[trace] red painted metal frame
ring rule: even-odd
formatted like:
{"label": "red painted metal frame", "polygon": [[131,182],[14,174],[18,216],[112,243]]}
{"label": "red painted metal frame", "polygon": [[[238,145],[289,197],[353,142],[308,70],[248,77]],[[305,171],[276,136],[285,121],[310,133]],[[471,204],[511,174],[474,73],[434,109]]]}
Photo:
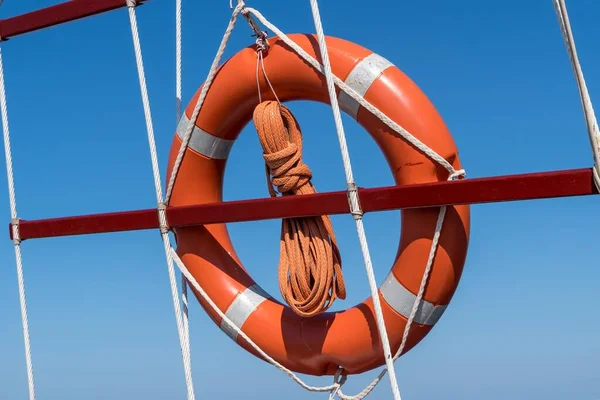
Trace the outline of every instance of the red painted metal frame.
{"label": "red painted metal frame", "polygon": [[[126,6],[126,0],[72,0],[66,2],[51,6],[14,17],[0,20],[0,37],[4,40],[23,34],[90,16],[121,8]],[[138,6],[148,0],[137,0]]]}
{"label": "red painted metal frame", "polygon": [[[591,168],[527,174],[512,175],[416,185],[359,189],[359,198],[364,211],[369,212],[408,208],[429,207],[456,204],[470,204],[590,195],[598,193],[593,181],[593,173]],[[168,222],[172,228],[215,223],[235,222],[328,214],[342,214],[350,212],[345,190],[307,195],[245,200],[199,205],[170,207],[166,210]],[[21,239],[27,239],[149,229],[159,228],[157,209],[142,210],[28,221],[21,220],[19,226]],[[12,239],[12,229],[9,230]]]}

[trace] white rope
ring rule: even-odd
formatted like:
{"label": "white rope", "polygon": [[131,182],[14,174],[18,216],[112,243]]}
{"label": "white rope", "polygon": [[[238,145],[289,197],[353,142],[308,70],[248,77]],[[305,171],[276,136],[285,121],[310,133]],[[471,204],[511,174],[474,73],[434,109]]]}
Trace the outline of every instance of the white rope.
{"label": "white rope", "polygon": [[176,123],[178,123],[181,115],[182,93],[182,0],[176,0],[176,10],[175,14],[176,18],[176,26],[175,30],[176,36],[176,106]]}
{"label": "white rope", "polygon": [[[324,56],[327,67],[323,66],[262,16],[257,10],[245,7],[244,0],[238,0],[220,45],[198,99],[178,153],[169,182],[166,199],[169,200],[179,168],[189,141],[194,125],[213,80],[238,17],[241,12],[247,19],[255,33],[261,33],[254,21],[250,19],[251,14],[256,17],[310,64],[326,76],[341,147],[344,160],[351,209],[356,221],[373,299],[379,304],[378,325],[384,346],[387,341],[386,369],[362,392],[355,396],[344,395],[340,389],[347,377],[341,375],[339,370],[334,377],[334,384],[323,387],[308,386],[294,373],[270,357],[241,330],[230,321],[200,286],[185,266],[174,250],[170,249],[171,256],[187,280],[223,320],[228,325],[247,341],[264,359],[286,374],[302,387],[310,391],[330,392],[330,398],[339,397],[345,399],[359,400],[366,396],[378,383],[388,370],[392,371],[390,381],[394,389],[395,376],[393,362],[402,352],[405,346],[410,327],[418,309],[433,262],[446,209],[444,206],[440,211],[428,262],[425,271],[419,293],[404,332],[403,341],[396,355],[392,358],[383,319],[369,253],[361,217],[362,213],[353,179],[342,125],[340,112],[333,84],[338,86],[392,129],[432,159],[440,164],[450,172],[450,180],[464,175],[464,170],[456,170],[446,160],[392,120],[348,86],[331,72],[325,46],[322,26],[315,20],[316,29],[321,32],[320,39],[321,52]],[[395,399],[400,399],[399,390],[395,390]]]}
{"label": "white rope", "polygon": [[24,277],[20,244],[19,223],[17,212],[11,149],[7,105],[2,56],[2,50],[0,46],[0,104],[3,129],[4,144],[7,173],[10,209],[11,213],[13,239],[16,263],[20,304],[25,352],[27,375],[28,378],[29,400],[35,400],[35,390],[28,319]]}
{"label": "white rope", "polygon": [[351,212],[354,217],[373,302],[379,334],[382,345],[387,368],[390,372],[389,377],[391,389],[395,400],[401,400],[401,397],[396,377],[389,340],[384,319],[377,286],[362,218],[363,213],[360,207],[356,185],[354,181],[350,158],[345,136],[341,115],[334,84],[328,52],[317,0],[310,0],[311,7],[323,64],[323,71],[325,76],[342,156],[350,204]]}
{"label": "white rope", "polygon": [[209,89],[213,81],[231,35],[238,17],[245,5],[243,1],[239,1],[232,14],[228,25],[221,42],[197,101],[186,130],[183,136],[181,145],[172,169],[167,188],[165,200],[167,205],[170,200],[177,175],[192,133],[195,123],[203,104]]}
{"label": "white rope", "polygon": [[[176,53],[175,57],[176,61],[176,122],[177,124],[181,116],[182,92],[182,0],[176,0],[176,10],[175,14],[176,18],[176,26],[175,30],[176,34]],[[183,311],[183,316],[184,334],[190,348],[189,317],[188,286],[185,278],[182,273],[181,278],[182,293],[181,295]]]}
{"label": "white rope", "polygon": [[[309,391],[318,392],[329,392],[333,393],[339,389],[345,380],[345,377],[341,377],[339,373],[334,377],[334,383],[328,386],[320,387],[308,385],[293,372],[280,364],[267,354],[256,344],[222,312],[189,272],[173,248],[170,246],[169,257],[178,267],[188,283],[192,285],[217,314],[221,317],[230,328],[234,330],[242,337],[268,362],[283,372],[303,388]],[[171,174],[165,203],[168,203],[173,188],[177,173],[189,142],[194,125],[216,73],[229,40],[238,18],[245,5],[242,0],[238,0],[237,6],[233,10],[229,23],[202,89],[197,101],[189,124],[185,133]]]}
{"label": "white rope", "polygon": [[[393,357],[393,361],[399,358],[403,352],[407,342],[410,329],[422,300],[428,279],[434,262],[447,209],[444,205],[440,210],[438,216],[427,263],[423,275],[417,295],[403,333],[401,344]],[[388,368],[383,368],[377,377],[362,391],[356,395],[350,396],[343,393],[340,388],[338,393],[339,397],[344,400],[360,400],[367,396],[379,383],[388,371]],[[461,170],[449,176],[448,180],[453,180],[465,175],[463,170]]]}
{"label": "white rope", "polygon": [[[308,391],[317,392],[330,392],[330,400],[337,394],[342,400],[360,400],[367,396],[377,385],[389,370],[385,367],[376,378],[361,392],[354,396],[350,396],[346,395],[340,390],[346,379],[346,376],[341,375],[339,370],[334,377],[334,384],[320,387],[308,385],[293,372],[279,363],[262,350],[250,337],[237,326],[222,312],[189,271],[174,249],[170,248],[171,257],[186,279],[197,291],[200,295],[208,304],[215,313],[224,321],[226,325],[249,343],[251,347],[257,351],[264,359],[284,373],[300,386]],[[446,211],[446,207],[442,207],[439,214],[433,239],[428,261],[417,297],[405,328],[401,345],[398,350],[393,359],[396,360],[402,353],[407,340],[410,327],[413,322],[422,299],[430,271],[432,267],[441,232],[442,226]],[[448,179],[453,179],[464,174],[460,171]]]}
{"label": "white rope", "polygon": [[189,271],[178,255],[175,250],[170,248],[171,256],[180,270],[185,276],[192,287],[196,289],[201,296],[222,319],[227,325],[250,344],[265,360],[283,372],[291,378],[304,389],[316,392],[330,392],[339,388],[340,383],[335,383],[331,385],[323,387],[317,387],[308,385],[299,378],[296,374],[279,363],[262,350],[259,346],[254,343],[252,339],[231,321],[218,307],[210,297],[198,283],[194,277]]}
{"label": "white rope", "polygon": [[[331,73],[334,83],[378,118],[429,157],[440,164],[450,172],[449,181],[465,175],[465,170],[456,170],[442,157],[380,111],[336,76]],[[440,211],[427,265],[423,276],[419,293],[415,301],[411,315],[406,325],[401,345],[393,359],[397,359],[404,349],[410,328],[422,299],[424,290],[437,248],[446,209],[442,207]],[[327,69],[263,16],[257,10],[250,8],[245,8],[243,12],[252,14],[264,25],[273,32],[304,59],[324,75]],[[339,397],[346,400],[359,400],[369,394],[387,372],[389,368],[385,368],[373,382],[359,394],[354,396],[349,396],[338,390]],[[365,236],[361,237],[361,229],[364,236],[364,230],[357,225],[362,250],[366,248],[366,254],[368,258],[368,250]],[[361,214],[359,209],[355,209],[355,218]],[[348,188],[351,195],[354,190],[351,183]],[[321,51],[324,59],[326,58],[323,45]],[[363,250],[366,266],[368,262]],[[373,296],[374,300],[379,296]],[[386,366],[389,364],[386,358]],[[363,248],[363,237],[365,244]]]}
{"label": "white rope", "polygon": [[189,342],[186,337],[186,330],[184,326],[181,308],[179,300],[174,267],[170,249],[171,245],[169,235],[169,230],[166,218],[166,207],[163,201],[162,189],[158,164],[158,159],[155,141],[150,107],[146,82],[141,48],[135,10],[135,0],[127,0],[133,41],[135,52],[137,68],[144,111],[152,165],[158,207],[158,211],[162,238],[167,261],[169,278],[182,354],[187,391],[188,400],[195,399],[191,369],[191,359]]}
{"label": "white rope", "polygon": [[[345,83],[337,76],[333,74],[333,79],[336,86],[337,86],[384,123],[427,156],[441,165],[452,174],[463,173],[464,171],[457,171],[449,162],[418,139],[405,129],[391,119]],[[279,29],[269,21],[257,10],[246,6],[243,11],[244,14],[251,14],[289,46],[307,62],[324,75],[323,65],[321,64]]]}
{"label": "white rope", "polygon": [[[173,248],[171,246],[170,251],[171,257],[182,273],[185,277],[188,283],[192,285],[201,296],[232,330],[236,331],[238,335],[245,339],[265,360],[286,374],[301,387],[309,391],[318,392],[334,392],[338,390],[345,380],[345,377],[340,376],[339,370],[334,379],[334,383],[328,386],[320,387],[308,385],[293,372],[280,364],[266,353],[248,336],[239,328],[222,312],[190,273]],[[229,24],[226,30],[216,55],[214,59],[196,104],[189,124],[182,141],[177,158],[174,164],[167,192],[167,202],[170,196],[180,164],[190,139],[194,124],[200,111],[208,91],[213,80],[236,22],[239,15],[245,7],[244,0],[237,0],[237,4],[232,13]],[[252,26],[250,19],[249,24]]]}
{"label": "white rope", "polygon": [[590,141],[595,162],[594,169],[594,180],[597,188],[600,190],[600,133],[592,102],[587,87],[578,57],[565,2],[565,0],[554,0],[555,11],[557,15],[563,36],[564,41],[567,49],[576,80],[579,92]]}

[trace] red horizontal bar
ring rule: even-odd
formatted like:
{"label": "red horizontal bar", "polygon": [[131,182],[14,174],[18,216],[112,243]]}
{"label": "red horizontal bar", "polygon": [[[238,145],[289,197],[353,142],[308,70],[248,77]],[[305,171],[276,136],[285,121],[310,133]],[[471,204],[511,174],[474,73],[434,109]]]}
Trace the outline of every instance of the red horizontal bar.
{"label": "red horizontal bar", "polygon": [[[21,15],[0,20],[0,37],[4,40],[19,35],[68,22],[127,6],[125,0],[72,0]],[[138,5],[146,0],[138,0]]]}
{"label": "red horizontal bar", "polygon": [[[404,186],[396,186],[366,189],[359,189],[360,202],[364,212],[461,204],[470,204],[590,195],[598,193],[593,181],[592,169],[588,168],[529,174],[513,175]],[[171,228],[216,223],[272,219],[288,217],[302,217],[327,214],[341,214],[350,212],[345,191],[306,195],[247,200],[188,206],[168,207],[167,218]],[[20,220],[20,239],[26,239],[137,230],[152,229],[160,227],[156,209],[142,210],[28,221]],[[9,229],[11,238],[13,230]]]}

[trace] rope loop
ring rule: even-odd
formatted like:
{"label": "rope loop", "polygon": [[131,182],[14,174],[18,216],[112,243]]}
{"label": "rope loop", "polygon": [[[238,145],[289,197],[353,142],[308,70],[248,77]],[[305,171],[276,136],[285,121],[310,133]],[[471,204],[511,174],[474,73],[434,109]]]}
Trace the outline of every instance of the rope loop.
{"label": "rope loop", "polygon": [[129,7],[132,8],[137,6],[137,0],[126,0],[126,4],[128,8]]}
{"label": "rope loop", "polygon": [[344,369],[341,367],[339,367],[335,374],[333,379],[334,383],[333,385],[334,387],[331,391],[329,396],[329,400],[333,400],[337,396],[347,379],[347,375],[344,373]]}

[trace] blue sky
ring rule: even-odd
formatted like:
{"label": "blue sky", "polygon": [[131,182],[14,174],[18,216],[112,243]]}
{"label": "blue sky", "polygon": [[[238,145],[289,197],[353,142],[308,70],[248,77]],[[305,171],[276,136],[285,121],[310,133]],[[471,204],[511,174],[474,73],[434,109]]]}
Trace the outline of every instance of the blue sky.
{"label": "blue sky", "polygon": [[[461,284],[446,314],[424,341],[396,364],[404,399],[599,399],[600,393],[599,296],[595,229],[599,222],[599,198],[573,198],[473,206],[470,251]],[[321,3],[325,33],[349,39],[385,56],[407,73],[430,97],[452,131],[469,177],[586,167],[593,163],[573,77],[551,1],[460,2],[350,1]],[[154,207],[155,197],[127,12],[121,10],[16,38],[3,45],[19,215],[25,219]],[[34,366],[39,400],[185,398],[184,382],[164,257],[157,231],[36,240],[23,244]],[[206,316],[194,300],[191,311],[193,369],[198,398],[308,398],[304,392],[280,372],[235,346]],[[162,173],[175,127],[174,92],[174,1],[154,0],[137,10]],[[0,399],[25,399],[27,392],[13,245],[7,238],[1,243],[0,296]],[[228,1],[206,2],[184,1],[184,104],[203,81],[229,17]],[[305,134],[305,162],[312,168],[317,191],[344,189],[344,178],[330,108],[305,102],[291,104]],[[261,285],[280,299],[276,277],[280,221],[233,224],[229,230],[242,261]],[[251,124],[234,146],[226,172],[225,195],[228,200],[268,196],[258,141]],[[600,59],[597,53],[600,3],[591,0],[568,3],[580,57],[592,96],[600,97]],[[368,187],[393,184],[391,176],[377,147],[353,121],[344,119],[357,184]],[[337,309],[355,304],[369,294],[352,220],[348,215],[333,218],[343,258],[349,297],[335,305]],[[395,254],[399,228],[398,212],[386,212],[365,217],[378,283],[385,277]],[[257,0],[249,3],[286,32],[314,32],[308,1],[270,2]],[[47,0],[5,1],[0,13],[5,17],[48,5]],[[228,47],[228,56],[252,42],[247,25],[241,20]],[[350,378],[345,391],[356,392],[373,376],[374,372]],[[0,183],[5,223],[10,219],[4,174]],[[391,398],[386,380],[371,396],[375,399]],[[309,382],[329,384],[328,377]]]}

